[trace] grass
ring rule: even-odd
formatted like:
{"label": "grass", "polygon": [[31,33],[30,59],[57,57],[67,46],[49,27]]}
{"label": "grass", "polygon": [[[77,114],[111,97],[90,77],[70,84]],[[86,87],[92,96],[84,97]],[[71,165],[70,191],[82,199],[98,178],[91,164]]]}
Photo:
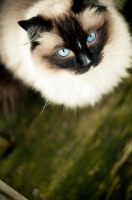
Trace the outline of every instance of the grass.
{"label": "grass", "polygon": [[39,199],[58,200],[71,200],[88,199],[92,200],[96,199],[113,200],[128,200],[132,198],[132,125],[131,121],[132,117],[131,103],[132,91],[132,80],[130,76],[112,94],[105,96],[101,103],[92,108],[77,109],[76,116],[74,111],[68,110],[63,111],[63,108],[50,105],[46,107],[42,115],[40,115],[44,103],[36,94],[29,98],[25,107],[20,109],[18,113],[7,120],[2,117],[0,119],[2,135],[9,141],[13,138],[12,147],[12,151],[4,155],[1,160],[0,178],[23,195],[29,199],[35,200]]}

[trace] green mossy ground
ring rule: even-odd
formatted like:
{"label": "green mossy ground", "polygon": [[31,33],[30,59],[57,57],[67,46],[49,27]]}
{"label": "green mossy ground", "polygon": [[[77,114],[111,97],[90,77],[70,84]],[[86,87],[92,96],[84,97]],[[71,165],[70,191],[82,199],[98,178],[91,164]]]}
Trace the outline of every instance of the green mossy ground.
{"label": "green mossy ground", "polygon": [[65,110],[62,107],[50,105],[46,107],[40,116],[44,104],[40,98],[36,95],[31,95],[26,103],[25,107],[21,108],[18,113],[7,120],[1,114],[0,121],[0,132],[2,136],[12,143],[12,149],[1,158],[0,167],[0,178],[30,200],[44,199],[53,200],[89,200],[122,200],[127,200],[132,199],[132,100],[132,79],[130,75],[114,92],[114,93],[104,97],[101,103],[92,108],[77,109],[77,111]]}

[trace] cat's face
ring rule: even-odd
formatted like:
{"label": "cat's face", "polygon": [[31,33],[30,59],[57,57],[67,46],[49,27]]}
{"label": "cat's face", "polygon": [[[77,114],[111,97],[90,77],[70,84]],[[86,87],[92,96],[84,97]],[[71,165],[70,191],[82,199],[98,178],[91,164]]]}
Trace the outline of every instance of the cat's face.
{"label": "cat's face", "polygon": [[97,67],[103,58],[103,50],[105,45],[111,40],[109,32],[111,31],[110,15],[107,9],[104,5],[100,4],[96,1],[85,1],[71,1],[71,4],[68,3],[67,10],[60,12],[59,15],[54,14],[54,9],[51,17],[41,13],[39,16],[35,16],[28,20],[19,22],[20,26],[27,30],[29,38],[31,41],[31,51],[34,61],[41,63],[42,66],[47,67],[52,70],[58,70],[62,69],[69,70],[76,74],[81,74],[87,72],[92,68]]}

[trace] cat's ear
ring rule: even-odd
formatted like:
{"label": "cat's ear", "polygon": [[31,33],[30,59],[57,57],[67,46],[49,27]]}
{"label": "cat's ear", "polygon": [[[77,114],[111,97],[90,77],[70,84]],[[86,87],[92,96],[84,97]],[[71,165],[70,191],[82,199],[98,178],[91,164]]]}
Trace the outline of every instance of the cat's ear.
{"label": "cat's ear", "polygon": [[34,17],[28,20],[19,21],[18,23],[23,29],[27,31],[30,39],[33,39],[37,37],[41,32],[46,31],[50,31],[52,27],[51,21],[49,20],[45,20],[40,17]]}
{"label": "cat's ear", "polygon": [[75,13],[78,13],[88,7],[91,7],[92,6],[97,8],[100,9],[100,12],[102,8],[102,11],[105,7],[105,6],[100,4],[98,0],[73,0],[73,4],[72,9]]}

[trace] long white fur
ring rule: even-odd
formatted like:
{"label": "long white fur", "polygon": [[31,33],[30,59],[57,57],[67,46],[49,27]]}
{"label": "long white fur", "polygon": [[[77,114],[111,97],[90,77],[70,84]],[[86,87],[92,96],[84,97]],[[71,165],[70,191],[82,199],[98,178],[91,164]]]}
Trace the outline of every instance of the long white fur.
{"label": "long white fur", "polygon": [[39,1],[38,3],[34,3],[28,10],[16,11],[11,6],[7,6],[11,0],[5,0],[4,6],[6,11],[3,12],[4,8],[0,12],[0,31],[0,56],[2,61],[10,71],[12,71],[15,76],[19,78],[25,83],[30,86],[34,89],[41,92],[42,96],[51,101],[57,104],[64,104],[65,106],[72,107],[80,106],[93,105],[101,99],[102,95],[106,94],[113,90],[114,87],[124,78],[128,76],[126,71],[130,66],[131,59],[130,56],[132,53],[131,39],[126,22],[124,20],[116,10],[110,0],[102,0],[108,7],[113,16],[114,20],[115,31],[112,37],[112,40],[110,44],[105,46],[103,53],[104,57],[101,63],[96,68],[92,69],[88,72],[78,76],[71,73],[65,70],[52,71],[45,68],[39,64],[35,63],[32,59],[30,51],[30,44],[25,44],[29,42],[26,31],[19,27],[17,23],[18,21],[31,18],[44,11],[43,9],[49,10],[48,14],[52,15],[52,12],[61,13],[66,12],[70,5],[70,1],[60,0],[49,0]]}

